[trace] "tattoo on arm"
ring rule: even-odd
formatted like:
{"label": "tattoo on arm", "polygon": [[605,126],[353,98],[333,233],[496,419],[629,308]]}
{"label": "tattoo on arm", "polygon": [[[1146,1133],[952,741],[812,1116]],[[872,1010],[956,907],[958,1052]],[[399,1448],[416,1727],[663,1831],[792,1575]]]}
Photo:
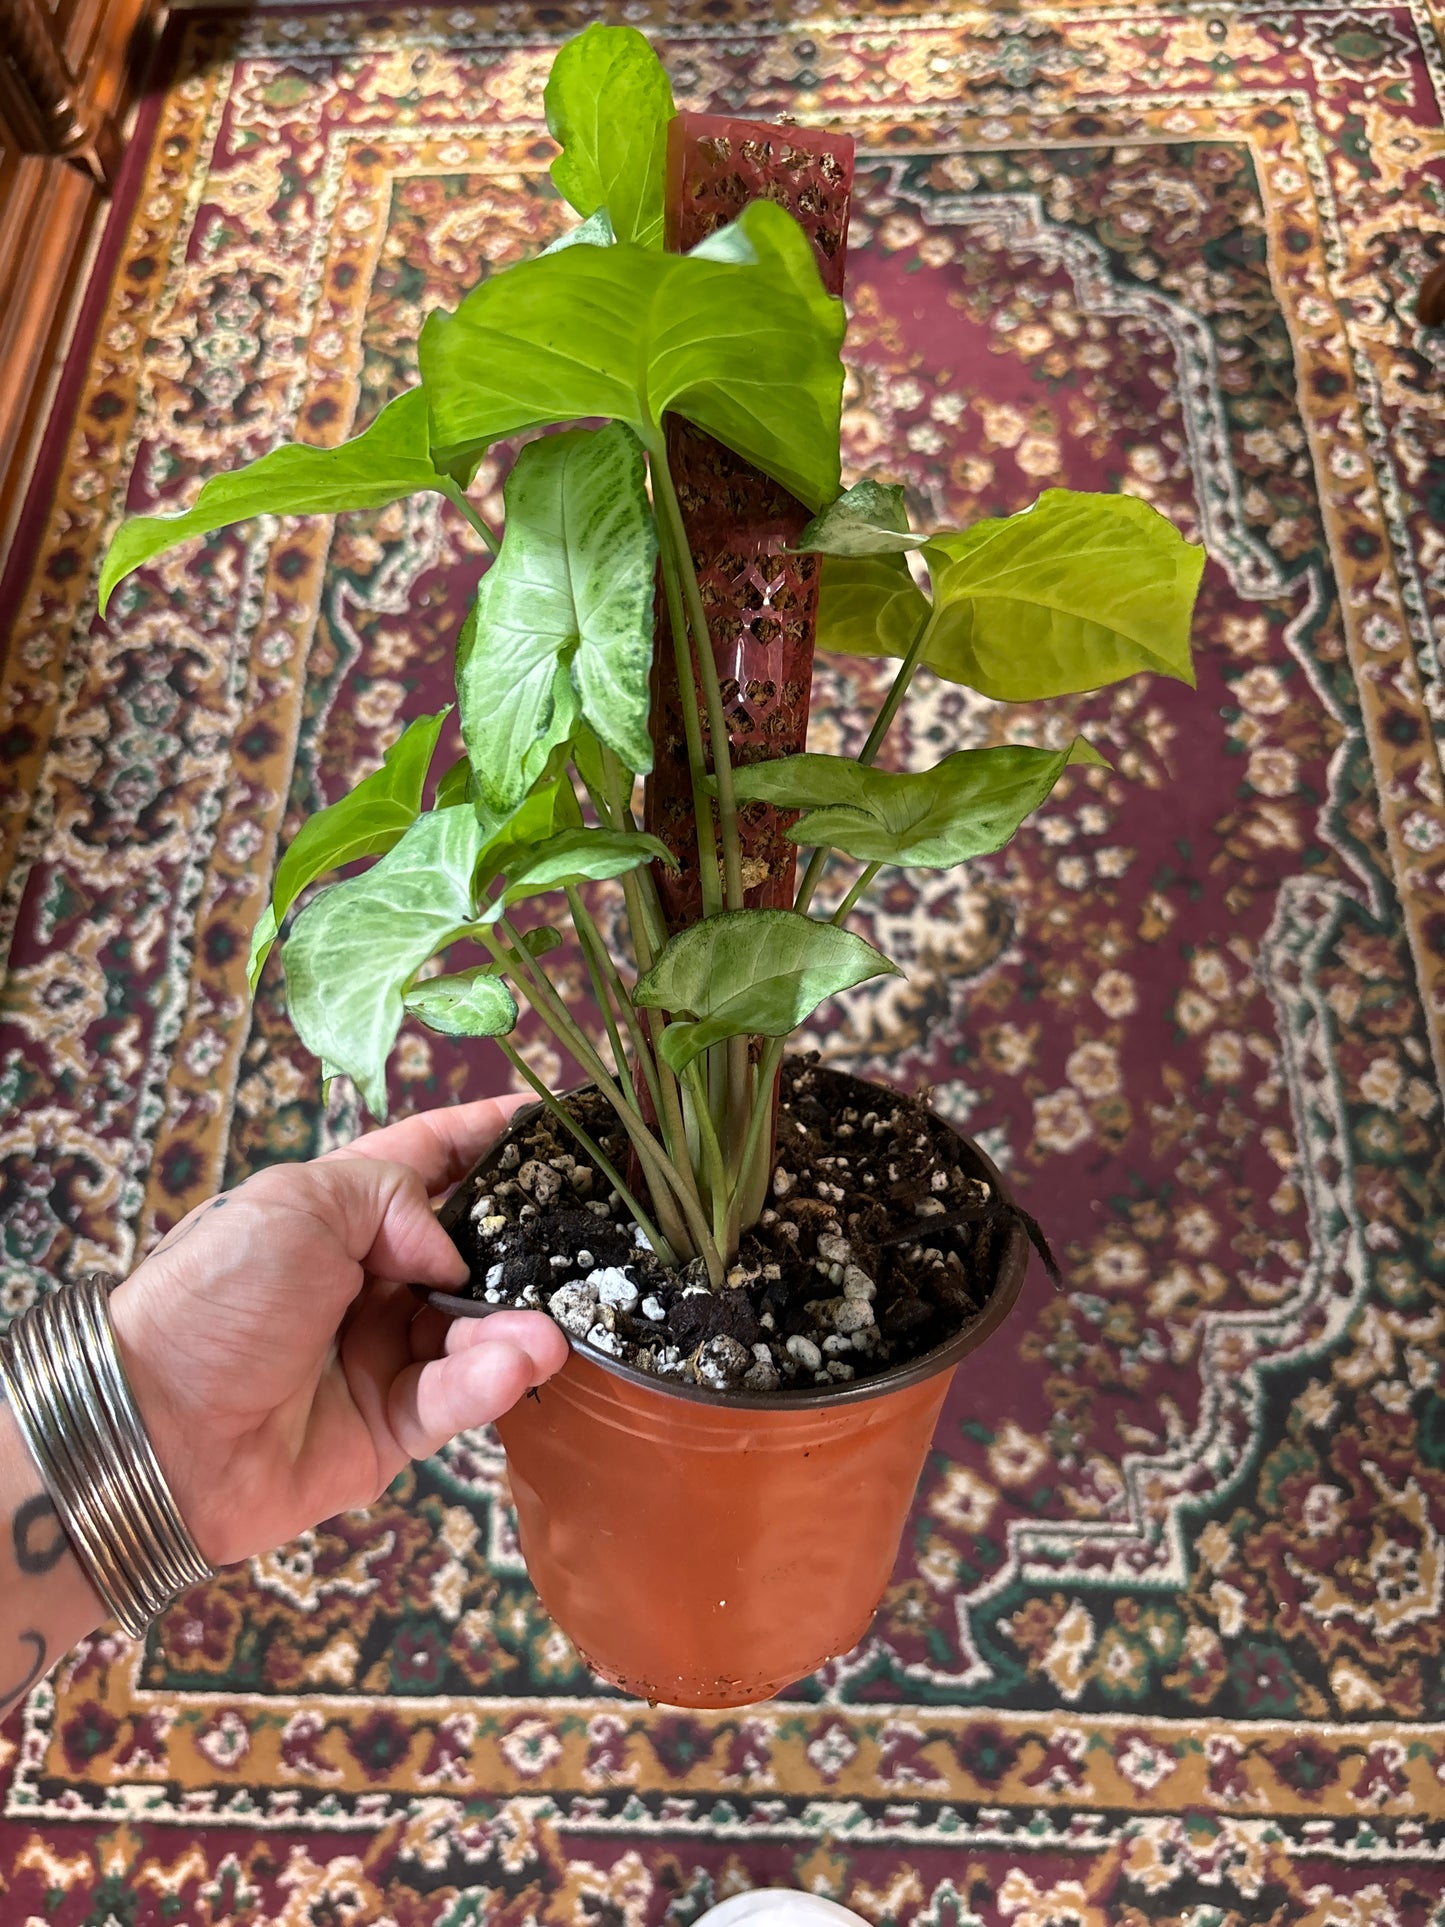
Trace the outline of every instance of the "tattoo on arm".
{"label": "tattoo on arm", "polygon": [[20,1573],[31,1576],[42,1575],[52,1570],[70,1550],[70,1542],[60,1522],[53,1501],[42,1493],[26,1500],[15,1513],[11,1526],[12,1546],[17,1567]]}
{"label": "tattoo on arm", "polygon": [[46,1641],[37,1630],[28,1629],[17,1634],[19,1641],[30,1646],[34,1653],[33,1662],[19,1683],[0,1691],[0,1713],[4,1712],[36,1683],[45,1669],[47,1661]]}
{"label": "tattoo on arm", "polygon": [[199,1207],[178,1225],[166,1234],[148,1255],[156,1256],[173,1249],[198,1227],[203,1218],[226,1204],[228,1197],[224,1194],[211,1200],[207,1205]]}

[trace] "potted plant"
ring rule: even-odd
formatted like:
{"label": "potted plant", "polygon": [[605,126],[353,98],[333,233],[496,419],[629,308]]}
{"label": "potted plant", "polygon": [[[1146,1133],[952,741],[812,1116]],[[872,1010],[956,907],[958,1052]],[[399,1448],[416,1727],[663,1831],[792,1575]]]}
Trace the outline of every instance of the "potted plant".
{"label": "potted plant", "polygon": [[[986,1159],[918,1100],[785,1055],[788,1040],[825,1000],[896,967],[849,925],[855,906],[883,866],[946,868],[1000,848],[1072,764],[1103,762],[1086,742],[957,750],[926,772],[881,768],[891,723],[919,669],[1011,703],[1060,697],[1146,671],[1191,680],[1188,624],[1204,556],[1140,500],[1048,490],[1027,512],[954,530],[913,531],[900,487],[870,478],[840,487],[842,266],[852,146],[829,135],[676,116],[665,71],[634,29],[592,26],[560,51],[546,91],[556,184],[583,220],[540,256],[493,274],[419,336],[420,381],[340,447],[286,446],[207,484],[184,515],[132,517],[118,532],[101,576],[101,611],[122,576],[167,546],[250,515],[365,509],[431,489],[467,518],[493,554],[458,642],[455,690],[464,752],[429,783],[447,711],[413,719],[373,775],[306,823],[287,849],[251,947],[252,988],[280,932],[290,1016],[327,1077],[345,1072],[378,1117],[386,1112],[386,1060],[408,1015],[450,1037],[492,1038],[537,1099],[443,1209],[473,1272],[469,1295],[433,1297],[458,1316],[518,1303],[550,1311],[574,1341],[565,1372],[501,1422],[525,1553],[542,1599],[600,1673],[655,1700],[716,1707],[761,1699],[857,1641],[881,1595],[952,1368],[1000,1323],[1020,1289],[1031,1227]],[[856,759],[803,749],[813,645],[899,659],[893,684]],[[535,912],[550,892],[564,897],[609,1042],[596,1042],[548,973],[558,931]],[[566,1097],[547,1090],[508,1039],[524,1002],[590,1081]],[[485,451],[523,435],[497,532],[466,494]],[[622,892],[631,955],[612,955],[588,893],[603,882]],[[831,915],[814,905],[821,873],[836,860],[858,872]],[[363,857],[372,865],[296,904],[320,878]]]}

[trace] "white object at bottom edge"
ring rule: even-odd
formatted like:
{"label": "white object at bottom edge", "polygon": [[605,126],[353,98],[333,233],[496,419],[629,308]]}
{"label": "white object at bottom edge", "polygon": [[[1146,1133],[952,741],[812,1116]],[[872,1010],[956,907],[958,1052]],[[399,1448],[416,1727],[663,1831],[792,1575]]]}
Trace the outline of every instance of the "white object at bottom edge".
{"label": "white object at bottom edge", "polygon": [[699,1921],[698,1927],[777,1927],[819,1927],[870,1926],[862,1916],[822,1896],[784,1889],[751,1890],[734,1896],[707,1912]]}

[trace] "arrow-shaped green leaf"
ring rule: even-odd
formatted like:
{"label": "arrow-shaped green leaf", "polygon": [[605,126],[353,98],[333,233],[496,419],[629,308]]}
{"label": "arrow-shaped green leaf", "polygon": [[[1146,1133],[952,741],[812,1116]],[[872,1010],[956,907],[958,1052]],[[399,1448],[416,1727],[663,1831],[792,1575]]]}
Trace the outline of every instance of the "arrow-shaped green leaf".
{"label": "arrow-shaped green leaf", "polygon": [[663,414],[672,409],[698,424],[816,508],[838,495],[843,305],[824,291],[811,244],[791,217],[770,201],[758,201],[693,254],[680,257],[621,241],[613,247],[575,246],[518,264],[482,282],[453,314],[432,313],[423,328],[419,351],[438,460],[447,464],[522,430],[597,417],[627,422],[649,447],[659,447]]}
{"label": "arrow-shaped green leaf", "polygon": [[420,815],[393,848],[368,871],[328,888],[299,914],[283,947],[289,1014],[305,1046],[332,1068],[352,1076],[373,1116],[384,1118],[387,1107],[385,1066],[404,1014],[404,995],[421,967],[465,932],[473,917],[472,877],[486,834],[471,806],[462,805]]}
{"label": "arrow-shaped green leaf", "polygon": [[923,661],[938,674],[1002,701],[1030,701],[1101,687],[1146,670],[1194,684],[1190,647],[1191,614],[1205,557],[1202,549],[1185,542],[1169,520],[1137,497],[1049,490],[1030,509],[1007,518],[981,521],[963,533],[934,536],[923,551],[933,583],[934,614]]}
{"label": "arrow-shaped green leaf", "polygon": [[902,554],[872,554],[857,556],[825,556],[821,572],[816,646],[832,651],[867,656],[905,656],[931,615],[931,604],[913,580]]}
{"label": "arrow-shaped green leaf", "polygon": [[603,880],[619,876],[657,858],[676,868],[676,858],[656,836],[640,833],[584,828],[567,829],[528,850],[502,870],[503,894],[484,907],[479,922],[495,923],[513,903],[551,889],[571,887],[589,880]]}
{"label": "arrow-shaped green leaf", "polygon": [[212,477],[203,486],[192,508],[174,515],[135,515],[121,525],[105,558],[99,585],[99,611],[103,615],[116,584],[138,566],[182,541],[260,514],[288,515],[335,512],[381,506],[427,489],[449,492],[449,478],[440,474],[431,457],[426,399],[418,387],[388,403],[364,432],[332,449],[292,443],[274,449],[243,468]]}
{"label": "arrow-shaped green leaf", "polygon": [[734,772],[738,796],[805,812],[787,834],[798,845],[832,847],[859,861],[943,869],[1001,848],[1048,795],[1069,764],[1105,764],[1105,760],[1081,737],[1069,749],[1057,752],[1025,746],[1005,746],[956,752],[927,772],[885,772],[844,758],[807,754],[747,766]]}
{"label": "arrow-shaped green leaf", "polygon": [[344,797],[307,820],[289,846],[276,871],[271,898],[253,932],[248,967],[248,983],[252,994],[285,915],[301,892],[319,877],[361,857],[380,855],[394,846],[418,815],[427,775],[441,729],[450,711],[448,707],[435,714],[414,719],[386,752],[382,764]]}
{"label": "arrow-shaped green leaf", "polygon": [[678,1072],[714,1043],[739,1035],[787,1036],[828,997],[875,976],[897,972],[897,968],[864,940],[843,929],[787,910],[741,910],[710,917],[677,933],[634,989],[634,1003],[676,1013],[662,1034],[659,1047],[666,1062]]}
{"label": "arrow-shaped green leaf", "polygon": [[552,180],[563,197],[585,218],[605,207],[617,238],[657,249],[662,248],[667,127],[675,112],[669,79],[650,43],[635,28],[594,23],[563,45],[553,63],[544,96],[548,128],[563,150],[551,167]]}

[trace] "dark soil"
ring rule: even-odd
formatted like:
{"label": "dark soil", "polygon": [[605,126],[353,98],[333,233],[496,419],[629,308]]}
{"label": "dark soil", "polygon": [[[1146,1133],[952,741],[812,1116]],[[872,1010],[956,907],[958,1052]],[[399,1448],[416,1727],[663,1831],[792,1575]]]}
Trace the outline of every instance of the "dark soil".
{"label": "dark soil", "polygon": [[[722,1289],[710,1289],[700,1264],[669,1272],[650,1252],[616,1193],[567,1133],[540,1108],[520,1122],[443,1215],[472,1272],[469,1294],[493,1304],[546,1308],[575,1342],[652,1373],[721,1391],[776,1392],[865,1379],[926,1353],[958,1332],[988,1302],[1017,1212],[982,1178],[968,1173],[963,1141],[922,1103],[822,1067],[813,1059],[794,1059],[782,1068],[775,1171],[769,1203]],[[626,1141],[604,1100],[587,1090],[567,1102],[620,1169],[626,1164]]]}

